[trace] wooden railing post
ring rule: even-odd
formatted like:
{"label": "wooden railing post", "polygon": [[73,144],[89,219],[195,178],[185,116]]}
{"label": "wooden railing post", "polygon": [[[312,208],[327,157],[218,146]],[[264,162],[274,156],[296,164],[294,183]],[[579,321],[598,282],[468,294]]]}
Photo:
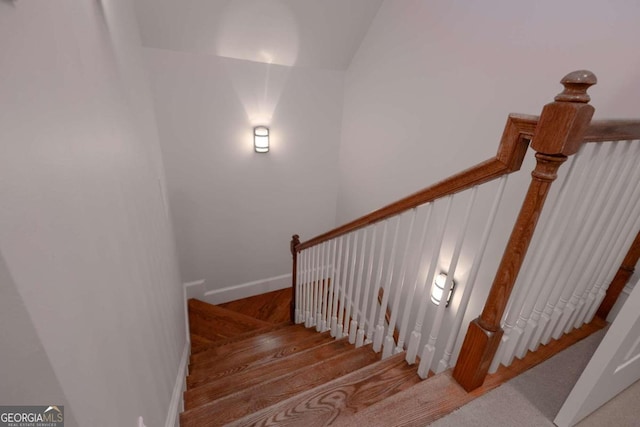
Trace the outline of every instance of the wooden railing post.
{"label": "wooden railing post", "polygon": [[290,249],[292,256],[293,260],[292,265],[292,293],[290,307],[290,317],[291,323],[295,324],[296,322],[295,314],[296,304],[297,270],[297,246],[300,244],[299,235],[296,234],[292,236],[290,244]]}
{"label": "wooden railing post", "polygon": [[588,104],[590,97],[586,92],[589,87],[597,82],[592,72],[582,70],[568,74],[561,81],[565,88],[563,92],[556,96],[554,101],[544,107],[533,137],[531,146],[536,152],[537,165],[532,173],[532,179],[526,196],[508,242],[489,294],[480,317],[471,322],[453,372],[453,376],[468,392],[482,385],[499,344],[503,333],[500,323],[517,277],[523,262],[538,220],[551,185],[557,176],[557,170],[566,159],[578,151],[595,109]]}
{"label": "wooden railing post", "polygon": [[605,296],[596,314],[601,318],[606,320],[610,312],[617,300],[619,296],[633,274],[637,263],[640,258],[640,232],[638,232],[634,241],[630,248],[617,272],[608,288]]}

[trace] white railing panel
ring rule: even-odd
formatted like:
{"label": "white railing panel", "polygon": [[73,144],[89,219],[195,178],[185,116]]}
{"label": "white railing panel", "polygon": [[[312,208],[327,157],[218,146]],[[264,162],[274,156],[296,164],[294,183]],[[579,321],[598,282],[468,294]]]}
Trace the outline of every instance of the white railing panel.
{"label": "white railing panel", "polygon": [[394,332],[401,300],[409,259],[409,253],[417,209],[415,208],[410,211],[410,221],[407,234],[406,233],[403,255],[401,259],[401,265],[399,277],[393,289],[393,303],[391,311],[391,315],[387,331],[387,334],[384,340],[382,358],[386,358],[392,355],[396,347],[396,344],[394,340]]}
{"label": "white railing panel", "polygon": [[487,245],[504,192],[507,180],[507,176],[503,176],[500,180],[483,232],[478,248],[473,258],[471,270],[460,302],[458,311],[456,313],[454,323],[448,339],[442,359],[439,362],[436,372],[438,373],[442,372],[450,367],[449,365],[455,344],[459,334],[472,292],[474,288],[477,277]]}
{"label": "white railing panel", "polygon": [[507,366],[517,357],[521,358],[530,350],[535,351],[540,344],[545,344],[592,320],[599,305],[606,294],[606,290],[640,227],[640,141],[627,142],[588,143],[583,146],[573,162],[556,198],[547,202],[548,218],[544,213],[511,298],[503,322],[504,335],[489,372],[494,372],[500,364]]}
{"label": "white railing panel", "polygon": [[478,187],[474,187],[471,191],[471,195],[462,225],[458,232],[454,250],[446,273],[447,277],[444,286],[440,303],[437,308],[435,319],[432,325],[427,344],[424,346],[417,374],[424,378],[428,375],[435,357],[436,349],[436,343],[438,339],[445,311],[448,304],[446,300],[453,286],[453,281],[456,271],[460,255],[475,202]]}
{"label": "white railing panel", "polygon": [[380,303],[380,308],[378,320],[374,337],[373,347],[374,351],[379,352],[382,348],[382,343],[384,336],[385,329],[384,325],[386,312],[389,300],[389,295],[394,272],[396,251],[398,240],[400,222],[400,218],[399,216],[395,218],[395,224],[388,265],[387,266],[387,274],[382,286],[383,292],[382,299]]}
{"label": "white railing panel", "polygon": [[[429,269],[423,287],[425,294],[430,292],[430,287],[434,280],[442,246],[447,224],[446,218],[448,218],[453,198],[453,196],[446,197],[446,205],[444,219],[441,223],[433,246],[432,255],[429,264]],[[422,330],[424,319],[430,300],[424,294],[420,301],[415,324],[409,340],[406,357],[407,362],[411,364],[415,363],[416,358],[422,336]]]}

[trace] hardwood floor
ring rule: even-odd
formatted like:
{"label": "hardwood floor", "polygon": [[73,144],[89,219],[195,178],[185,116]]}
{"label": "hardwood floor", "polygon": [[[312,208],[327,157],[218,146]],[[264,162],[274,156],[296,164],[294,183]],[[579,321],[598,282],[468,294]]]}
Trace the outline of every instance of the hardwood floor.
{"label": "hardwood floor", "polygon": [[[336,340],[327,333],[319,333],[302,325],[293,325],[288,322],[290,290],[285,290],[215,306],[191,299],[188,304],[192,344],[187,390],[184,394],[185,410],[180,416],[181,426],[260,425],[296,426],[353,425],[381,426],[396,425],[423,426],[447,414],[603,327],[607,324],[598,320],[548,345],[490,376],[481,388],[467,394],[452,378],[450,370],[422,381],[416,374],[416,365],[408,366],[404,360],[404,352],[383,360],[367,345],[357,349],[344,338]],[[392,425],[389,417],[392,412],[396,414]]]}

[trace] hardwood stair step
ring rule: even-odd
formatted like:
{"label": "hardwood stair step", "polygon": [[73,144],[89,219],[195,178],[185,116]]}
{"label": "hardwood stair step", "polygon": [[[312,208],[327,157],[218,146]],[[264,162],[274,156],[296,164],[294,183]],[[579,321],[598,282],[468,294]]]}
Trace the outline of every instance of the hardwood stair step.
{"label": "hardwood stair step", "polygon": [[214,361],[191,370],[187,378],[187,389],[193,388],[220,377],[246,370],[261,367],[290,355],[305,351],[320,345],[335,341],[328,333],[319,334],[317,333],[313,336],[298,342],[293,342],[273,349],[269,349],[258,352],[248,352],[236,354],[232,357],[219,358]]}
{"label": "hardwood stair step", "polygon": [[[291,326],[291,323],[287,322],[285,323],[275,324],[268,327],[257,329],[230,337],[226,338],[222,338],[215,340],[210,340],[194,334],[190,334],[192,341],[192,348],[191,355],[206,351],[216,347],[219,347],[254,337]],[[194,348],[194,337],[195,339],[195,350]]]}
{"label": "hardwood stair step", "polygon": [[305,351],[290,355],[263,365],[244,370],[212,380],[199,386],[188,389],[184,394],[185,408],[190,409],[200,405],[231,394],[243,389],[279,376],[287,375],[294,371],[312,366],[322,362],[331,357],[351,351],[354,347],[345,339],[333,340]]}
{"label": "hardwood stair step", "polygon": [[203,351],[211,347],[215,342],[215,341],[200,336],[196,334],[191,333],[190,336],[191,354],[194,354],[198,352]]}
{"label": "hardwood stair step", "polygon": [[241,313],[250,316],[254,318],[273,323],[290,322],[290,304],[292,296],[292,287],[283,289],[274,291],[259,295],[225,303],[218,305],[221,307]]}
{"label": "hardwood stair step", "polygon": [[325,360],[323,363],[307,367],[245,389],[182,413],[180,417],[181,427],[198,426],[211,426],[224,425],[261,409],[273,405],[337,378],[364,367],[378,360],[378,356],[369,345],[351,350]]}
{"label": "hardwood stair step", "polygon": [[[404,360],[404,353],[400,353],[371,365],[315,388],[236,420],[227,425],[234,426],[261,425],[295,426],[310,425],[316,426],[327,425],[337,422],[338,418],[348,417],[362,410],[421,382],[417,374],[415,365],[409,366]],[[208,426],[217,424],[206,424],[210,421],[205,418],[200,426]]]}
{"label": "hardwood stair step", "polygon": [[192,333],[211,340],[228,338],[236,335],[271,326],[271,323],[260,320],[220,307],[195,299],[188,300],[188,309],[190,329]]}
{"label": "hardwood stair step", "polygon": [[210,365],[222,357],[232,357],[248,352],[261,352],[267,350],[274,350],[281,346],[304,340],[319,335],[314,329],[308,329],[301,325],[288,325],[287,327],[279,328],[269,332],[227,344],[214,347],[190,356],[190,370],[199,366]]}

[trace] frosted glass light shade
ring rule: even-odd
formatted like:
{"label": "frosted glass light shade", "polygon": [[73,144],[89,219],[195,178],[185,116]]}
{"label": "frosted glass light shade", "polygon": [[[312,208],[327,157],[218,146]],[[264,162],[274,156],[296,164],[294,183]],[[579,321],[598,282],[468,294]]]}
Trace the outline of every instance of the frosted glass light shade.
{"label": "frosted glass light shade", "polygon": [[[433,284],[431,292],[431,300],[435,305],[439,305],[442,299],[444,292],[447,275],[441,272],[436,278]],[[450,290],[447,296],[446,301],[446,306],[449,305],[455,284],[456,283],[452,281]]]}
{"label": "frosted glass light shade", "polygon": [[256,152],[261,153],[265,153],[269,151],[269,128],[265,126],[256,126],[254,129],[254,148]]}

